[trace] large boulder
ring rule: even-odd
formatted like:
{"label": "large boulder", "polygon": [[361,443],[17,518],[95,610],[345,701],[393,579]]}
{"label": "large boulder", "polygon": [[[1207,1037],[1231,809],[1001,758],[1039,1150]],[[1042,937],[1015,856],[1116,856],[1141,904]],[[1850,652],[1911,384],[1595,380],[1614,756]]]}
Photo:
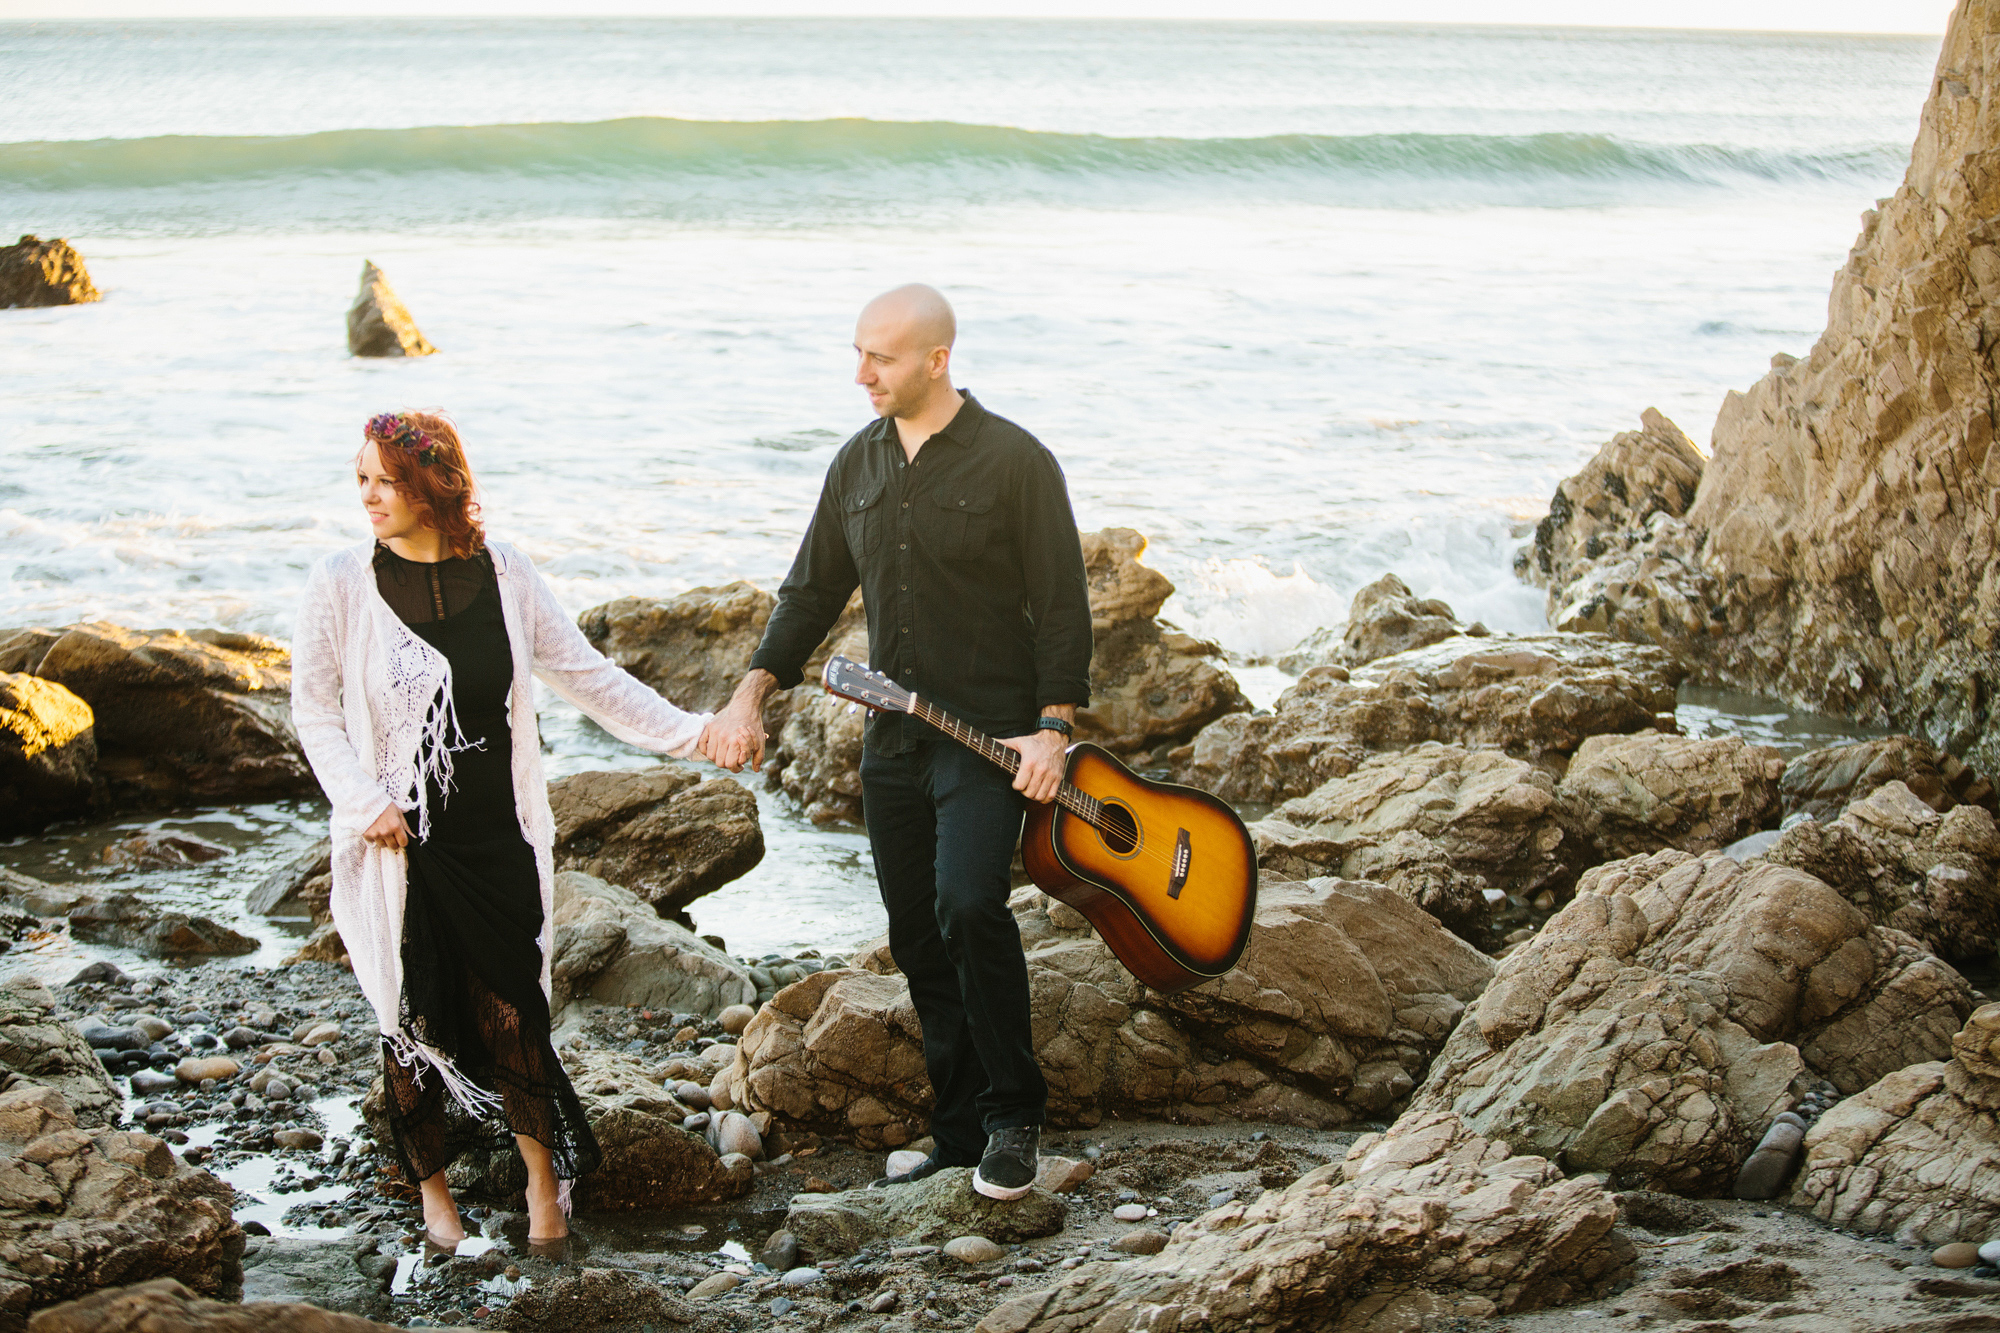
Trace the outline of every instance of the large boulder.
{"label": "large boulder", "polygon": [[689,770],[663,765],[647,769],[586,772],[552,782],[548,790],[555,821],[555,865],[626,887],[664,916],[681,911],[696,899],[745,874],[761,861],[765,849],[755,795],[731,777],[703,781]]}
{"label": "large boulder", "polygon": [[1534,544],[1516,556],[1516,570],[1525,580],[1548,590],[1548,623],[1562,630],[1605,632],[1622,639],[1652,641],[1644,626],[1625,623],[1620,617],[1659,600],[1624,597],[1625,585],[1654,577],[1655,570],[1645,567],[1646,552],[1634,552],[1663,523],[1683,518],[1695,499],[1706,462],[1681,429],[1654,408],[1643,412],[1641,430],[1617,434],[1577,474],[1561,483],[1536,531]]}
{"label": "large boulder", "polygon": [[1519,1313],[1591,1298],[1631,1271],[1636,1251],[1615,1227],[1617,1203],[1594,1178],[1568,1179],[1546,1158],[1514,1154],[1507,1144],[1480,1136],[1452,1115],[1408,1115],[1385,1133],[1356,1140],[1344,1162],[1317,1168],[1283,1190],[1265,1192],[1252,1203],[1230,1203],[1179,1227],[1160,1254],[1131,1264],[1091,1265],[1053,1287],[1012,1299],[981,1320],[978,1333],[1136,1333],[1140,1330],[1224,1333],[1297,1333],[1326,1329],[1414,1329],[1438,1316]]}
{"label": "large boulder", "polygon": [[1976,804],[1995,809],[1995,794],[1990,783],[1975,771],[1921,738],[1901,734],[1809,751],[1791,760],[1779,784],[1783,816],[1805,813],[1822,822],[1836,819],[1847,806],[1892,781],[1899,781],[1940,815],[1960,804]]}
{"label": "large boulder", "polygon": [[775,605],[774,595],[743,580],[716,587],[697,587],[670,598],[624,597],[586,610],[578,619],[579,627],[595,648],[678,706],[689,711],[717,711],[726,703],[749,666]]}
{"label": "large boulder", "polygon": [[147,1134],[109,1129],[87,1131],[55,1088],[20,1084],[0,1093],[0,1236],[0,1333],[23,1329],[29,1311],[101,1288],[171,1275],[203,1293],[230,1295],[240,1286],[244,1237],[231,1215],[234,1193],[229,1186],[181,1160],[169,1145]]}
{"label": "large boulder", "polygon": [[2000,295],[2000,183],[1991,166],[2000,143],[2000,8],[1962,0],[1952,12],[1904,181],[1892,197],[1863,215],[1861,233],[1833,282],[1825,330],[1804,359],[1776,355],[1770,373],[1746,392],[1728,394],[1716,419],[1708,462],[1684,522],[1663,520],[1632,549],[1666,572],[1603,594],[1626,603],[1605,613],[1620,629],[1676,648],[1705,678],[1918,734],[1988,773],[2000,768],[2000,652],[2000,512],[1989,501],[2000,470],[1991,412],[2000,380],[1984,331]]}
{"label": "large boulder", "polygon": [[122,1115],[124,1099],[94,1052],[76,1028],[54,1018],[55,996],[31,977],[16,977],[0,987],[0,1063],[7,1087],[46,1086],[61,1094],[77,1124],[87,1129],[113,1126]]}
{"label": "large boulder", "polygon": [[1572,875],[1563,858],[1564,835],[1553,781],[1542,769],[1494,750],[1469,750],[1432,742],[1404,751],[1371,757],[1353,771],[1281,806],[1274,817],[1250,826],[1262,868],[1297,880],[1331,874],[1393,886],[1474,945],[1487,944],[1487,887],[1531,895],[1547,886],[1566,887]]}
{"label": "large boulder", "polygon": [[676,923],[665,919],[630,891],[577,871],[557,873],[551,974],[554,1006],[560,1009],[572,999],[585,997],[603,1003],[714,1015],[729,1005],[753,1002],[757,988],[739,963]]}
{"label": "large boulder", "polygon": [[92,800],[97,751],[91,707],[62,685],[21,672],[0,672],[0,837],[35,832],[55,820],[84,813]]}
{"label": "large boulder", "polygon": [[1831,1108],[1806,1133],[1804,1161],[1788,1203],[1843,1228],[1929,1243],[1969,1240],[1980,1244],[2000,1233],[2000,1038],[2000,1003],[1979,1007],[1954,1038],[1948,1057],[1900,1068]]}
{"label": "large boulder", "polygon": [[206,629],[135,631],[103,621],[54,630],[0,631],[0,671],[26,672],[66,687],[93,710],[99,771],[108,783],[110,799],[120,804],[224,804],[244,800],[313,794],[318,790],[297,741],[290,717],[290,658],[285,645],[263,636]]}
{"label": "large boulder", "polygon": [[365,261],[357,296],[346,317],[350,354],[360,357],[409,357],[432,355],[437,350],[422,334],[409,311],[379,268],[370,261]]}
{"label": "large boulder", "polygon": [[1138,563],[1148,540],[1134,529],[1114,528],[1081,535],[1092,618],[1091,705],[1078,713],[1075,736],[1125,755],[1183,743],[1220,716],[1250,711],[1250,704],[1223,665],[1220,646],[1188,635],[1156,617],[1175,587],[1163,575]]}
{"label": "large boulder", "polygon": [[1892,780],[1850,805],[1832,824],[1804,819],[1785,831],[1764,859],[1800,869],[1825,881],[1873,921],[1907,933],[1950,962],[1986,960],[2000,944],[2000,832],[1991,813],[1979,805],[1955,805],[1942,815],[1898,780]]}
{"label": "large boulder", "polygon": [[23,235],[14,246],[0,246],[0,308],[45,307],[100,301],[101,293],[94,287],[80,254],[63,238],[45,242],[33,235]]}
{"label": "large boulder", "polygon": [[[1379,885],[1322,880],[1296,884],[1266,880],[1243,960],[1225,977],[1168,998],[1149,991],[1130,976],[1077,912],[1026,889],[1012,903],[1028,956],[1034,1046],[1050,1087],[1049,1124],[1075,1126],[1123,1115],[1207,1124],[1234,1118],[1328,1126],[1384,1115],[1405,1099],[1464,1008],[1490,977],[1493,964],[1403,897]],[[734,1066],[722,1075],[738,1109],[769,1112],[785,1123],[853,1138],[868,1147],[896,1146],[920,1133],[932,1102],[922,1057],[919,1026],[906,983],[880,948],[862,955],[863,968],[818,972],[778,993],[740,1035]]]}
{"label": "large boulder", "polygon": [[1651,924],[1631,896],[1584,892],[1502,965],[1499,974],[1448,1041],[1411,1111],[1452,1112],[1477,1132],[1547,1156],[1572,1172],[1605,1171],[1621,1182],[1682,1193],[1711,1194],[1728,1189],[1742,1160],[1776,1114],[1789,1108],[1806,1073],[1797,1048],[1785,1042],[1761,1041],[1727,1016],[1731,998],[1722,977],[1639,961]]}
{"label": "large boulder", "polygon": [[1629,736],[1606,735],[1589,738],[1576,750],[1558,788],[1566,818],[1603,861],[1670,848],[1699,852],[1719,849],[1778,822],[1778,783],[1786,764],[1779,751],[1732,736],[1700,740],[1648,731]]}
{"label": "large boulder", "polygon": [[38,1312],[27,1326],[29,1333],[396,1333],[398,1327],[352,1314],[335,1312],[300,1302],[262,1301],[228,1303],[200,1297],[173,1277],[165,1277],[97,1292]]}
{"label": "large boulder", "polygon": [[1372,662],[1353,671],[1332,665],[1309,670],[1267,714],[1226,716],[1204,729],[1187,749],[1175,752],[1182,779],[1231,801],[1274,803],[1301,795],[1354,770],[1371,752],[1403,749],[1430,741],[1473,748],[1496,748],[1521,758],[1567,757],[1590,736],[1653,728],[1670,731],[1681,667],[1664,651],[1591,634],[1545,634],[1525,636],[1457,637]]}

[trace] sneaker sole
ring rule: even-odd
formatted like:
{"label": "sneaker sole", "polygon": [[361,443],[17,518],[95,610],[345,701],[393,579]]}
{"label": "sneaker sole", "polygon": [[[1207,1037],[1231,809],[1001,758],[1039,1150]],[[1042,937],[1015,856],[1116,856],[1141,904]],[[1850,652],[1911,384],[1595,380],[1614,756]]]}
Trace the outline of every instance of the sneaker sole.
{"label": "sneaker sole", "polygon": [[1009,1187],[996,1185],[986,1179],[975,1169],[972,1183],[975,1191],[985,1197],[999,1201],[1011,1201],[1020,1199],[1032,1191],[1034,1185],[1033,1181],[1019,1187]]}

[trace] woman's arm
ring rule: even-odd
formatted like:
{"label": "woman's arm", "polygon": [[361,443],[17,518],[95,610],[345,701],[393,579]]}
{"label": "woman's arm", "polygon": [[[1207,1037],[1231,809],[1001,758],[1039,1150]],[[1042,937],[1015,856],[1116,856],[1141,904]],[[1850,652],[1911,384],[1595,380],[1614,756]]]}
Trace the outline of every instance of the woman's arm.
{"label": "woman's arm", "polygon": [[683,759],[694,755],[710,713],[683,712],[597,651],[563,610],[548,585],[525,557],[514,553],[523,588],[522,608],[532,648],[534,674],[620,739],[637,746]]}
{"label": "woman's arm", "polygon": [[342,679],[340,629],[335,593],[325,562],[314,567],[299,610],[292,651],[292,713],[294,726],[313,773],[333,806],[333,823],[356,833],[370,829],[389,809],[400,808],[363,764],[348,735],[341,703]]}

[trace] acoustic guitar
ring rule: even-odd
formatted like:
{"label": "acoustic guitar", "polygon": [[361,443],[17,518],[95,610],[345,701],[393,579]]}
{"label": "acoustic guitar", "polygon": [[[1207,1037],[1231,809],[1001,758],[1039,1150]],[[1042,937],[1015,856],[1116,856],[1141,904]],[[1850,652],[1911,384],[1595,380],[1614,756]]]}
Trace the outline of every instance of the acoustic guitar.
{"label": "acoustic guitar", "polygon": [[[1023,837],[1023,858],[1029,876],[1039,889],[1081,912],[1134,976],[1156,991],[1172,994],[1228,973],[1243,952],[1255,906],[1257,867],[1252,842],[1236,812],[1209,792],[1143,779],[1098,745],[1081,742],[1068,746],[1063,785],[1053,803],[1030,802]],[[1019,769],[1020,754],[886,676],[842,656],[827,660],[822,681],[832,694],[877,711],[903,712],[917,717],[1011,773]]]}

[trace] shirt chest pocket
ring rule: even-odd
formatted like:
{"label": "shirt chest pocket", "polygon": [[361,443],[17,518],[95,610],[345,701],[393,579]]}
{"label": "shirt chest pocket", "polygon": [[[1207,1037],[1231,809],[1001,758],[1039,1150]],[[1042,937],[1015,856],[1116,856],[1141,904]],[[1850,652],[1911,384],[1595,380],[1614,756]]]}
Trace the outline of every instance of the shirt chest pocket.
{"label": "shirt chest pocket", "polygon": [[885,488],[882,483],[858,488],[847,493],[842,500],[842,522],[851,555],[858,560],[873,553],[881,543],[884,518],[881,501]]}
{"label": "shirt chest pocket", "polygon": [[989,490],[946,486],[934,492],[928,510],[929,545],[939,558],[947,560],[971,560],[985,553],[997,523],[996,492]]}

